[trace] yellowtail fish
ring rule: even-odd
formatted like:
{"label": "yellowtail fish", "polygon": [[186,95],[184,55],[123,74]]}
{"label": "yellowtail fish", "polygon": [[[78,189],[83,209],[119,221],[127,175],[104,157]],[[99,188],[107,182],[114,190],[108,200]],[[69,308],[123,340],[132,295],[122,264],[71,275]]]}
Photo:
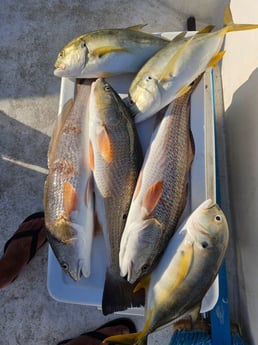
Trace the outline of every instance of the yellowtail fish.
{"label": "yellowtail fish", "polygon": [[93,172],[96,208],[96,212],[103,231],[107,254],[107,269],[102,302],[102,310],[105,315],[119,310],[123,310],[133,305],[138,306],[145,301],[133,293],[133,285],[130,284],[120,276],[119,263],[118,257],[119,253],[120,240],[125,223],[140,167],[142,162],[142,156],[139,142],[134,122],[129,111],[115,90],[103,79],[98,79],[92,85],[89,104],[90,140],[90,165]]}
{"label": "yellowtail fish", "polygon": [[139,25],[120,29],[107,29],[89,32],[74,39],[65,46],[59,54],[56,60],[54,74],[59,77],[93,78],[102,77],[107,77],[124,73],[135,73],[144,63],[150,57],[169,42],[169,40],[141,31],[141,28],[145,25]]}
{"label": "yellowtail fish", "polygon": [[91,260],[91,253],[94,225],[93,185],[92,178],[92,173],[89,167],[89,158],[86,153],[88,152],[87,146],[88,142],[87,105],[90,93],[91,81],[89,80],[81,83],[77,83],[77,93],[74,100],[68,101],[64,108],[62,113],[58,116],[49,147],[48,159],[49,173],[45,182],[44,197],[45,222],[48,230],[47,236],[54,253],[64,271],[66,272],[76,281],[80,279],[82,275],[86,277],[90,276]]}
{"label": "yellowtail fish", "polygon": [[190,97],[195,88],[198,84],[202,76],[195,80],[195,81],[187,93],[174,101],[167,110],[164,117],[152,136],[150,145],[144,159],[131,204],[127,220],[121,241],[120,247],[119,260],[121,276],[126,277],[129,282],[133,283],[143,276],[151,271],[175,230],[179,219],[184,209],[187,199],[188,175],[194,156],[194,143],[190,128]]}
{"label": "yellowtail fish", "polygon": [[143,345],[147,344],[147,338],[149,334],[173,322],[182,317],[198,315],[200,309],[200,305],[203,298],[213,282],[218,272],[224,258],[228,244],[229,232],[226,218],[220,207],[209,198],[197,208],[179,228],[170,241],[164,253],[154,271],[149,275],[143,278],[136,287],[135,291],[143,288],[146,290],[145,309],[145,322],[143,330],[136,333],[113,336],[109,337],[104,340],[105,343],[111,342],[116,344],[137,345]]}
{"label": "yellowtail fish", "polygon": [[183,38],[181,34],[159,51],[144,64],[134,79],[129,89],[130,108],[135,117],[135,123],[140,122],[153,115],[158,111],[188,90],[191,82],[208,68],[213,67],[221,60],[226,51],[220,51],[226,34],[233,31],[249,30],[258,28],[258,25],[246,24],[234,24],[229,6],[227,5],[225,9],[224,20],[225,27],[215,32],[207,32],[211,27],[207,27],[199,33],[187,39]]}

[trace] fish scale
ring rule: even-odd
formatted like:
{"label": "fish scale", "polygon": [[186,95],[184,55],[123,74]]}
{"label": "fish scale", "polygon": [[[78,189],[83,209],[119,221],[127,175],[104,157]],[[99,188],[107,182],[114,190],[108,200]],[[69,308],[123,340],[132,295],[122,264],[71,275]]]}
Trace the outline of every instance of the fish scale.
{"label": "fish scale", "polygon": [[119,258],[121,275],[126,276],[129,281],[133,283],[142,276],[149,273],[153,268],[165,248],[167,242],[174,232],[187,200],[187,192],[188,174],[194,155],[194,144],[190,129],[190,97],[195,88],[198,84],[202,76],[200,76],[194,83],[191,88],[186,94],[175,100],[167,110],[165,115],[160,124],[155,131],[152,137],[150,146],[145,157],[136,188],[130,208],[125,228],[121,241]]}
{"label": "fish scale", "polygon": [[84,81],[77,84],[77,92],[74,100],[69,100],[64,107],[62,112],[57,118],[49,146],[48,159],[49,172],[45,183],[44,194],[44,201],[45,221],[47,229],[47,236],[52,249],[57,259],[64,271],[70,275],[76,281],[80,279],[82,275],[86,277],[90,276],[91,264],[91,254],[94,224],[94,216],[93,193],[90,182],[92,178],[90,170],[88,166],[87,147],[88,126],[87,105],[90,92],[91,81]]}
{"label": "fish scale", "polygon": [[89,105],[90,127],[90,139],[92,151],[91,157],[93,157],[91,164],[94,178],[94,185],[96,206],[96,210],[104,237],[107,255],[107,269],[102,301],[102,310],[105,315],[117,311],[126,309],[132,305],[138,306],[143,302],[142,298],[133,293],[134,286],[123,279],[120,275],[118,256],[121,236],[126,222],[126,218],[142,161],[142,157],[140,144],[135,126],[130,113],[119,96],[104,79],[98,79],[92,86]]}

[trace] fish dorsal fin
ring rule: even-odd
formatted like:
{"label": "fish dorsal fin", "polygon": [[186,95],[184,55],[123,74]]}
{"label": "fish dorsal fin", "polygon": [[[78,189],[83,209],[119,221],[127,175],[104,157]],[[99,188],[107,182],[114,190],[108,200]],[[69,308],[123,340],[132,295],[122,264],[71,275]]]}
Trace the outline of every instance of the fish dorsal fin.
{"label": "fish dorsal fin", "polygon": [[144,212],[145,216],[149,216],[153,211],[157,205],[161,198],[163,191],[163,181],[157,181],[150,186],[146,192],[142,201],[142,207],[144,208]]}
{"label": "fish dorsal fin", "polygon": [[100,130],[97,134],[97,141],[99,152],[104,160],[108,163],[111,163],[113,159],[113,155],[112,144],[110,136],[107,130],[105,125],[102,125]]}
{"label": "fish dorsal fin", "polygon": [[163,82],[167,81],[177,74],[177,64],[180,59],[180,58],[186,47],[190,44],[192,40],[195,36],[191,36],[190,38],[185,41],[185,42],[177,51],[168,62],[166,66],[161,74],[160,79],[159,77],[159,82]]}
{"label": "fish dorsal fin", "polygon": [[144,27],[148,24],[137,24],[139,25],[135,25],[127,27],[127,29],[137,31],[141,31],[143,27]]}
{"label": "fish dorsal fin", "polygon": [[213,57],[210,61],[208,65],[208,67],[212,67],[211,68],[215,67],[218,62],[222,59],[225,53],[225,51],[222,51],[220,52]]}
{"label": "fish dorsal fin", "polygon": [[214,28],[216,26],[212,25],[209,25],[205,27],[198,31],[197,35],[200,34],[206,33],[210,33]]}
{"label": "fish dorsal fin", "polygon": [[125,48],[118,46],[105,46],[97,48],[92,51],[91,55],[95,57],[99,57],[99,58],[105,55],[110,54],[116,52],[127,52],[129,51]]}
{"label": "fish dorsal fin", "polygon": [[184,38],[186,34],[185,30],[184,32],[182,32],[175,36],[171,41],[171,42],[175,42],[180,40]]}
{"label": "fish dorsal fin", "polygon": [[63,202],[65,215],[68,217],[70,217],[71,213],[76,210],[77,206],[77,194],[75,189],[70,182],[66,182],[64,183],[63,194]]}
{"label": "fish dorsal fin", "polygon": [[135,287],[133,291],[135,293],[141,289],[145,289],[145,291],[147,291],[150,283],[151,277],[149,274],[145,276],[138,282],[138,283]]}
{"label": "fish dorsal fin", "polygon": [[53,132],[49,146],[48,153],[48,164],[51,165],[54,159],[54,152],[56,151],[56,147],[62,129],[70,113],[74,103],[73,99],[69,99],[65,104],[63,108],[61,113],[57,116],[56,122],[54,126]]}

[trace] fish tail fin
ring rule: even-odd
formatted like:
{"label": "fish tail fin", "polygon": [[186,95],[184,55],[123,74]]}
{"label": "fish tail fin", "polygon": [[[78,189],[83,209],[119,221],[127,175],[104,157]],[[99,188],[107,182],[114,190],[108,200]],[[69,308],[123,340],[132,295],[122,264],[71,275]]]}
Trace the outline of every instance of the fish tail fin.
{"label": "fish tail fin", "polygon": [[107,338],[102,342],[107,343],[111,342],[115,344],[132,345],[146,345],[147,343],[147,336],[142,333],[144,332],[139,332],[135,333],[126,334],[111,336]]}
{"label": "fish tail fin", "polygon": [[106,275],[103,294],[102,299],[102,311],[105,316],[109,314],[117,311],[121,311],[131,307],[139,307],[144,305],[145,295],[143,289],[134,294],[134,289],[136,284],[131,284],[117,273],[111,270],[107,270]]}
{"label": "fish tail fin", "polygon": [[228,3],[225,7],[224,14],[224,25],[226,32],[240,31],[244,30],[248,30],[257,29],[258,27],[258,25],[256,24],[240,24],[234,23],[232,15],[229,4]]}

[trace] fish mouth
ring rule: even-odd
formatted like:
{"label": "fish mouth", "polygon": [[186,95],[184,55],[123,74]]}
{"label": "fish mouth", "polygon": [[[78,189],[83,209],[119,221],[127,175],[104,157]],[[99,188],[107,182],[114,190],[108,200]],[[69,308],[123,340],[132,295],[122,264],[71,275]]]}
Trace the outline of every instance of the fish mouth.
{"label": "fish mouth", "polygon": [[55,65],[54,68],[55,66],[54,75],[59,76],[61,73],[62,75],[65,70],[65,66],[63,65]]}

